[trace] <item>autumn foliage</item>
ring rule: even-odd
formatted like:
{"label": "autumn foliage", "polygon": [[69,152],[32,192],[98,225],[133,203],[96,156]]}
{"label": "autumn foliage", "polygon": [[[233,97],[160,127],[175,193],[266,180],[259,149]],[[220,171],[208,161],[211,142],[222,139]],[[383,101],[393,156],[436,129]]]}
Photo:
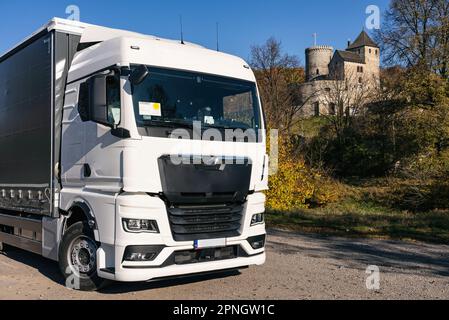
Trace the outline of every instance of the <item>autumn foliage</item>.
{"label": "autumn foliage", "polygon": [[294,144],[286,137],[279,138],[279,151],[278,168],[277,173],[270,177],[269,185],[270,189],[267,193],[267,205],[271,210],[280,211],[285,211],[313,206],[322,205],[336,200],[337,196],[335,188],[335,184],[332,183],[316,169],[309,168],[303,159],[295,153]]}

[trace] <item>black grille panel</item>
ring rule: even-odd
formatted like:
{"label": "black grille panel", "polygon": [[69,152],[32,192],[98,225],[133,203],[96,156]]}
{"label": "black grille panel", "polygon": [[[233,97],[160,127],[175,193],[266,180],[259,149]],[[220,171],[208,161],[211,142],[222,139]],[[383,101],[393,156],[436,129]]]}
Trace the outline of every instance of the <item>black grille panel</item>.
{"label": "black grille panel", "polygon": [[230,246],[232,247],[217,248],[203,249],[199,250],[181,251],[174,253],[174,262],[176,265],[180,265],[198,263],[215,261],[233,259],[238,257],[239,246]]}
{"label": "black grille panel", "polygon": [[240,235],[239,230],[241,225],[243,206],[239,205],[212,205],[208,206],[181,206],[168,208],[169,219],[173,235],[175,241],[185,241],[207,239],[232,237]]}

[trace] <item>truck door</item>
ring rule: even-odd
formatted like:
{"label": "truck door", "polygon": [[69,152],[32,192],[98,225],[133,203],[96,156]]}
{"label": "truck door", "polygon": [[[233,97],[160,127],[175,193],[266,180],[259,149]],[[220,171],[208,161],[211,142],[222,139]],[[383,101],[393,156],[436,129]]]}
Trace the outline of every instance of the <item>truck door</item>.
{"label": "truck door", "polygon": [[85,187],[84,170],[84,165],[86,162],[85,153],[86,129],[86,125],[80,118],[78,111],[78,101],[80,85],[82,83],[75,83],[67,86],[65,102],[63,116],[61,156],[61,176],[63,187]]}

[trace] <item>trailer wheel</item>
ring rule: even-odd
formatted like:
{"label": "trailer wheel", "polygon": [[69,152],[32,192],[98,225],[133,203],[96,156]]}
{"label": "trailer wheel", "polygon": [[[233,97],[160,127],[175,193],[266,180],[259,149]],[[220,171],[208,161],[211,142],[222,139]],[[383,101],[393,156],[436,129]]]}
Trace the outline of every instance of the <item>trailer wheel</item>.
{"label": "trailer wheel", "polygon": [[62,240],[59,252],[59,263],[60,269],[66,280],[66,286],[73,289],[84,291],[93,291],[101,289],[105,285],[106,280],[99,277],[97,273],[97,268],[96,253],[98,246],[94,238],[93,233],[86,222],[79,222],[72,225],[65,233]]}

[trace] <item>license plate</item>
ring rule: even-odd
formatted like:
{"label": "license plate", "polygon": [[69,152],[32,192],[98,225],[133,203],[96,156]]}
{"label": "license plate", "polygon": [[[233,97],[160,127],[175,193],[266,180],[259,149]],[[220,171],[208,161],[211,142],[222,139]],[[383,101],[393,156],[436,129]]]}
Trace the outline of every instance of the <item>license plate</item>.
{"label": "license plate", "polygon": [[226,240],[224,237],[223,239],[219,239],[201,240],[195,240],[194,243],[194,247],[196,250],[199,249],[210,248],[225,247],[226,245]]}

